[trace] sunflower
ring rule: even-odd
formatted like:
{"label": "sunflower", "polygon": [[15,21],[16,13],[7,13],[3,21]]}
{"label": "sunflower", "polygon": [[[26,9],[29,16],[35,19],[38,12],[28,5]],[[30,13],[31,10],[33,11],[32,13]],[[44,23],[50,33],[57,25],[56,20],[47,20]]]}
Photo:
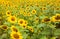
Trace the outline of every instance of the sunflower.
{"label": "sunflower", "polygon": [[27,16],[31,16],[31,15],[30,11],[28,14],[27,12]]}
{"label": "sunflower", "polygon": [[27,16],[27,13],[25,12],[24,11],[23,16]]}
{"label": "sunflower", "polygon": [[43,19],[42,22],[50,22],[50,19],[46,17],[46,18]]}
{"label": "sunflower", "polygon": [[60,8],[58,7],[56,8],[54,9],[56,10],[60,10]]}
{"label": "sunflower", "polygon": [[1,27],[3,30],[7,30],[9,28],[5,25],[1,25],[3,26]]}
{"label": "sunflower", "polygon": [[12,23],[16,23],[17,21],[16,17],[14,16],[9,16],[8,19],[8,21]]}
{"label": "sunflower", "polygon": [[25,19],[24,24],[25,25],[29,24],[28,23]]}
{"label": "sunflower", "polygon": [[36,10],[32,10],[32,14],[36,14]]}
{"label": "sunflower", "polygon": [[11,12],[10,11],[6,11],[6,16],[11,16]]}
{"label": "sunflower", "polygon": [[27,28],[27,25],[24,25],[21,27],[26,28]]}
{"label": "sunflower", "polygon": [[55,20],[56,19],[58,21],[60,21],[60,14],[56,14]]}
{"label": "sunflower", "polygon": [[28,7],[26,7],[26,10],[30,10],[30,8]]}
{"label": "sunflower", "polygon": [[12,33],[10,35],[12,39],[22,39],[22,37],[21,33],[17,32],[18,33],[14,32],[10,32]]}
{"label": "sunflower", "polygon": [[18,32],[18,30],[15,26],[11,26],[11,30],[15,32]]}
{"label": "sunflower", "polygon": [[60,22],[60,14],[56,14],[56,15],[51,17],[51,21],[54,22]]}
{"label": "sunflower", "polygon": [[21,19],[19,19],[18,22],[19,25],[22,26],[25,24],[25,20]]}
{"label": "sunflower", "polygon": [[52,16],[51,19],[52,22],[56,22],[55,17],[56,16]]}
{"label": "sunflower", "polygon": [[27,28],[32,32],[34,32],[33,28],[29,26]]}
{"label": "sunflower", "polygon": [[39,21],[39,18],[37,17],[36,16],[35,21]]}
{"label": "sunflower", "polygon": [[42,10],[47,10],[47,8],[46,7],[42,7]]}

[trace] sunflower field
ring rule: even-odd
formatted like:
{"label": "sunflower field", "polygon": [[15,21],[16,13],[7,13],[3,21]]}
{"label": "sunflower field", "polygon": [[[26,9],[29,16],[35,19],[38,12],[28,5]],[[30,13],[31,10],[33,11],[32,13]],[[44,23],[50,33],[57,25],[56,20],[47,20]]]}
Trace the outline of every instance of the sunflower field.
{"label": "sunflower field", "polygon": [[0,0],[0,39],[60,39],[60,0]]}

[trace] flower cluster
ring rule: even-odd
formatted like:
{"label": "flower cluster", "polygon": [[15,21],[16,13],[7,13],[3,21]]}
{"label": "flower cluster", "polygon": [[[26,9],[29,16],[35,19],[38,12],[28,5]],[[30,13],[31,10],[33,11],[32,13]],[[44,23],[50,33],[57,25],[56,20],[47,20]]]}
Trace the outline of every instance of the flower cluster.
{"label": "flower cluster", "polygon": [[0,0],[0,39],[60,39],[60,0]]}

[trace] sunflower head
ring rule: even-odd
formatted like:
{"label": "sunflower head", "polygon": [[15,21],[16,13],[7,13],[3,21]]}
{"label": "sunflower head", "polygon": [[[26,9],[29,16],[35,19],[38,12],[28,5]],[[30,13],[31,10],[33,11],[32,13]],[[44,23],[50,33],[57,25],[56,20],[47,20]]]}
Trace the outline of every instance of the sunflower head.
{"label": "sunflower head", "polygon": [[11,32],[11,35],[10,35],[12,39],[22,39],[22,37],[21,33],[17,32],[18,33],[14,32]]}
{"label": "sunflower head", "polygon": [[60,14],[56,14],[55,16],[52,16],[51,20],[54,22],[60,22]]}
{"label": "sunflower head", "polygon": [[29,23],[25,20],[24,23],[26,25]]}
{"label": "sunflower head", "polygon": [[9,11],[7,11],[6,14],[7,16],[11,16],[11,12]]}
{"label": "sunflower head", "polygon": [[60,14],[56,14],[55,20],[56,18],[56,20],[60,20]]}
{"label": "sunflower head", "polygon": [[29,31],[34,32],[33,28],[29,26],[28,27]]}
{"label": "sunflower head", "polygon": [[24,25],[21,27],[26,28],[27,28],[27,25]]}
{"label": "sunflower head", "polygon": [[26,10],[30,10],[30,8],[28,7],[26,7]]}
{"label": "sunflower head", "polygon": [[27,16],[27,13],[25,12],[22,14],[25,16]]}
{"label": "sunflower head", "polygon": [[25,24],[25,20],[21,19],[19,19],[18,22],[19,25],[22,26]]}
{"label": "sunflower head", "polygon": [[32,14],[36,14],[36,10],[32,10]]}
{"label": "sunflower head", "polygon": [[32,16],[31,15],[30,11],[29,13],[27,13],[28,16]]}
{"label": "sunflower head", "polygon": [[44,22],[50,22],[50,19],[49,18],[45,18],[41,21]]}
{"label": "sunflower head", "polygon": [[11,26],[11,30],[15,32],[18,32],[18,30],[15,26]]}
{"label": "sunflower head", "polygon": [[56,7],[55,10],[60,10],[60,8],[58,7]]}
{"label": "sunflower head", "polygon": [[3,26],[1,27],[3,30],[7,30],[9,28],[5,25],[1,25]]}
{"label": "sunflower head", "polygon": [[42,7],[42,10],[47,10],[47,8],[46,7]]}
{"label": "sunflower head", "polygon": [[39,18],[37,17],[36,16],[35,21],[39,21]]}
{"label": "sunflower head", "polygon": [[17,21],[16,17],[14,16],[9,16],[8,19],[8,21],[12,23],[16,23]]}
{"label": "sunflower head", "polygon": [[55,16],[52,16],[51,19],[52,23],[53,22],[57,21],[55,20]]}

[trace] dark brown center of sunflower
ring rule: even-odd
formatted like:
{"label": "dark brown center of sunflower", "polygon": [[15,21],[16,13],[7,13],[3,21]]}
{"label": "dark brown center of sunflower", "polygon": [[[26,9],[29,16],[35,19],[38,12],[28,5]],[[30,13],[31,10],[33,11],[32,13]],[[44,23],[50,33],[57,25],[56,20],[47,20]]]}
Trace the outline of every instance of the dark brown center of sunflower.
{"label": "dark brown center of sunflower", "polygon": [[17,34],[15,34],[13,35],[15,39],[19,39],[19,35]]}
{"label": "dark brown center of sunflower", "polygon": [[44,10],[46,10],[45,6],[43,9]]}
{"label": "dark brown center of sunflower", "polygon": [[24,26],[23,26],[24,28],[26,27]]}
{"label": "dark brown center of sunflower", "polygon": [[30,15],[29,13],[28,15]]}
{"label": "dark brown center of sunflower", "polygon": [[7,29],[7,26],[2,26],[3,29]]}
{"label": "dark brown center of sunflower", "polygon": [[17,32],[19,31],[15,28],[13,28],[13,31]]}
{"label": "dark brown center of sunflower", "polygon": [[32,28],[29,30],[34,30]]}
{"label": "dark brown center of sunflower", "polygon": [[37,17],[36,20],[39,20]]}
{"label": "dark brown center of sunflower", "polygon": [[43,20],[47,22],[51,20],[47,18],[46,18]]}
{"label": "dark brown center of sunflower", "polygon": [[15,18],[12,17],[11,20],[14,21],[15,21]]}
{"label": "dark brown center of sunflower", "polygon": [[32,12],[35,13],[35,11]]}
{"label": "dark brown center of sunflower", "polygon": [[59,8],[56,8],[56,10],[59,10]]}
{"label": "dark brown center of sunflower", "polygon": [[27,9],[29,9],[28,7]]}
{"label": "dark brown center of sunflower", "polygon": [[23,22],[24,21],[20,21],[21,25]]}
{"label": "dark brown center of sunflower", "polygon": [[9,11],[8,14],[10,14]]}
{"label": "dark brown center of sunflower", "polygon": [[56,20],[60,20],[60,16],[56,16],[55,18]]}
{"label": "dark brown center of sunflower", "polygon": [[28,6],[30,5],[25,5]]}

